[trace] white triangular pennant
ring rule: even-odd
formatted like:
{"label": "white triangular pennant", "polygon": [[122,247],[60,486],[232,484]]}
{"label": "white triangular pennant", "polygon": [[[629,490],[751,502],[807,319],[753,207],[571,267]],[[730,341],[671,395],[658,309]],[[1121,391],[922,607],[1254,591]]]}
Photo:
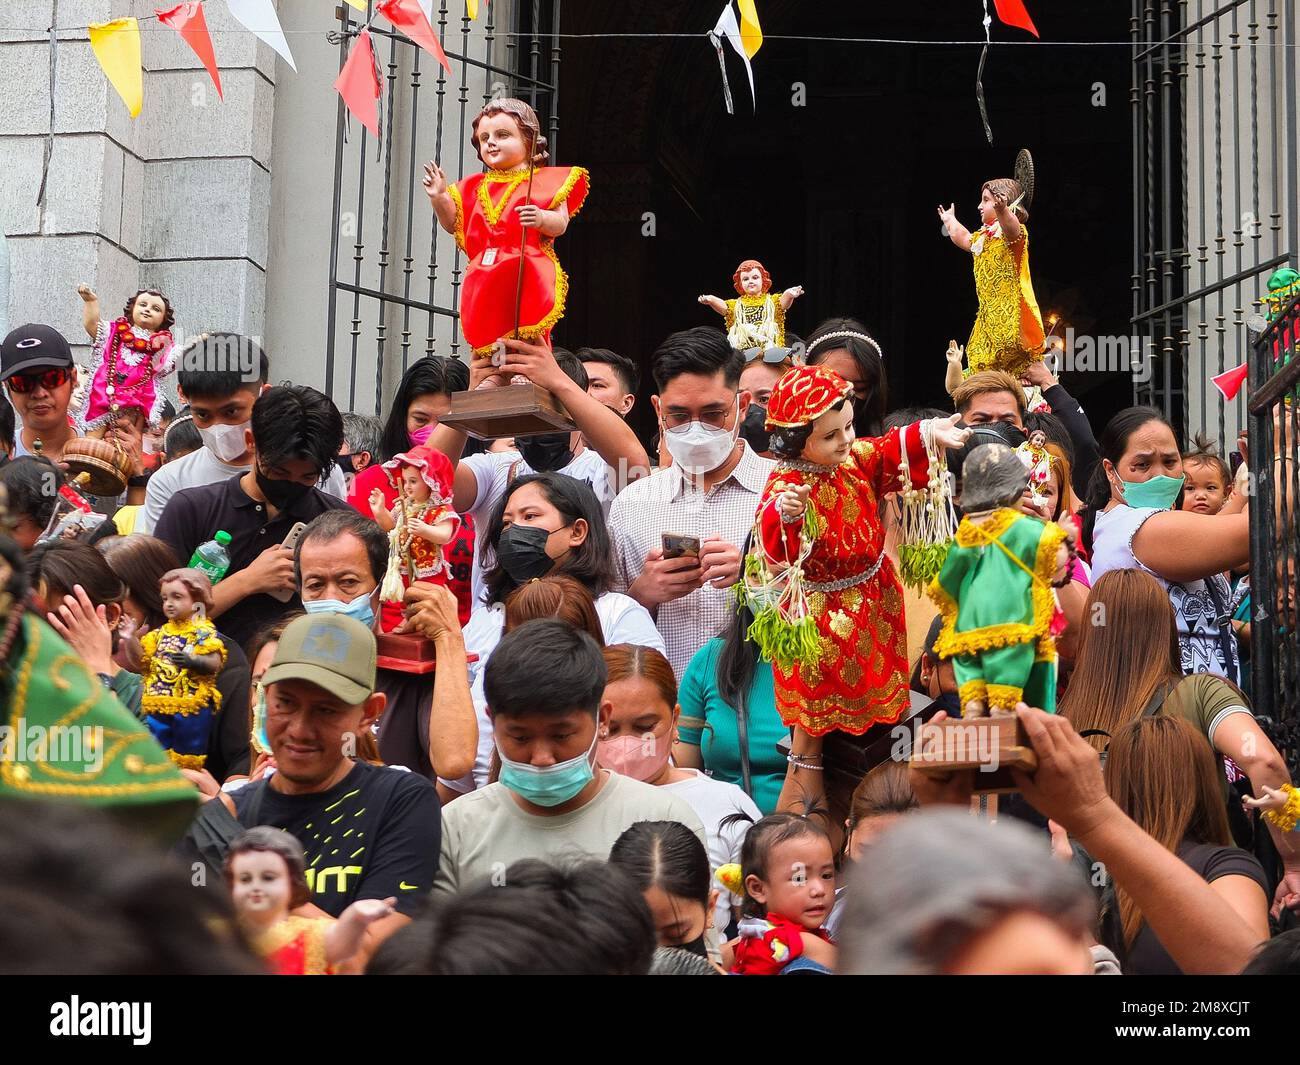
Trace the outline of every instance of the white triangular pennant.
{"label": "white triangular pennant", "polygon": [[748,76],[754,109],[756,110],[756,98],[752,68],[750,59],[746,52],[741,37],[740,28],[734,11],[729,1],[727,5],[723,10],[712,32],[712,36],[719,38],[724,38],[730,43],[744,64]]}
{"label": "white triangular pennant", "polygon": [[227,0],[228,7],[233,17],[283,58],[288,65],[296,72],[296,66],[281,26],[272,0]]}

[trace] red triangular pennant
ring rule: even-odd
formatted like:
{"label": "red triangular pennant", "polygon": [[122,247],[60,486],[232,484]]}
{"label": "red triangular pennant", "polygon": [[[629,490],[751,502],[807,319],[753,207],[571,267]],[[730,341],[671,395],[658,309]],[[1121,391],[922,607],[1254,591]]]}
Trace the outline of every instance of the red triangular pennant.
{"label": "red triangular pennant", "polygon": [[376,70],[374,53],[369,29],[363,29],[351,49],[346,62],[334,85],[349,110],[375,137],[379,137],[379,116],[378,103],[381,93],[381,83]]}
{"label": "red triangular pennant", "polygon": [[188,0],[168,10],[156,9],[156,15],[161,23],[175,30],[201,61],[211,76],[219,96],[224,101],[223,93],[210,35],[201,3],[197,0]]}
{"label": "red triangular pennant", "polygon": [[417,0],[384,0],[376,6],[376,10],[392,23],[397,29],[412,41],[430,53],[444,68],[449,76],[451,68],[447,57],[428,19]]}
{"label": "red triangular pennant", "polygon": [[998,17],[1004,24],[1023,29],[1038,37],[1038,32],[1024,5],[1023,0],[994,0]]}
{"label": "red triangular pennant", "polygon": [[1218,375],[1212,378],[1212,382],[1222,394],[1227,401],[1235,399],[1247,376],[1248,366],[1244,364]]}

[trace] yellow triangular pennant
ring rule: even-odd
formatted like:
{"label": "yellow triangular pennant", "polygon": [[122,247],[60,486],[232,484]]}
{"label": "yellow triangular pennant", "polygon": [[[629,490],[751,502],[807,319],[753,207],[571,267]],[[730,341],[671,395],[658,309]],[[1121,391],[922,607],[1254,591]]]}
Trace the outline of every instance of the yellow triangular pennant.
{"label": "yellow triangular pennant", "polygon": [[367,0],[346,0],[347,3],[355,9],[363,13],[365,13],[367,9]]}
{"label": "yellow triangular pennant", "polygon": [[471,20],[476,20],[478,12],[478,0],[466,0],[466,8],[468,16]]}
{"label": "yellow triangular pennant", "polygon": [[747,56],[752,59],[760,48],[763,42],[763,36],[756,9],[755,0],[736,0],[739,12],[740,34],[743,46]]}
{"label": "yellow triangular pennant", "polygon": [[141,62],[141,47],[138,22],[132,17],[88,26],[89,42],[103,71],[127,107],[132,118],[137,117],[142,109],[143,95],[143,82]]}

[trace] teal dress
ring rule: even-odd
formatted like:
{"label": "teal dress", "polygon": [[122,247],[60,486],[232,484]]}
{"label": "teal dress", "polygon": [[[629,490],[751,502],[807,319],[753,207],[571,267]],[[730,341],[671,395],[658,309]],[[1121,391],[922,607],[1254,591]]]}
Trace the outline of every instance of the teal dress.
{"label": "teal dress", "polygon": [[[694,655],[683,674],[679,689],[680,712],[679,733],[681,742],[700,747],[704,767],[714,779],[742,786],[739,740],[735,710],[721,698],[716,681],[717,661],[724,642],[720,637],[709,641]],[[747,699],[748,721],[748,738],[752,791],[751,797],[764,815],[774,812],[787,772],[786,758],[776,746],[790,734],[776,710],[772,665],[759,660]]]}

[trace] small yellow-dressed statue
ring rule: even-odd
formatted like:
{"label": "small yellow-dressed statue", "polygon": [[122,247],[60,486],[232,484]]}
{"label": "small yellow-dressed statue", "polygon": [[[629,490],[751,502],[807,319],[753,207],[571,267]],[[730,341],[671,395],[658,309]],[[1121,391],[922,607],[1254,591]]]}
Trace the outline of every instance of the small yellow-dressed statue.
{"label": "small yellow-dressed statue", "polygon": [[744,260],[733,275],[733,284],[739,298],[725,300],[708,294],[700,295],[697,300],[724,317],[731,345],[741,351],[785,346],[785,315],[796,298],[805,294],[802,286],[794,286],[776,295],[770,294],[771,278],[764,266],[758,260]]}
{"label": "small yellow-dressed statue", "polygon": [[952,203],[948,208],[938,207],[938,214],[953,245],[971,253],[979,307],[965,351],[969,374],[998,368],[1019,377],[1031,361],[1042,360],[1045,337],[1041,316],[1032,285],[1029,266],[1026,191],[1015,178],[994,178],[983,184],[979,206],[981,225],[974,235],[956,220]]}
{"label": "small yellow-dressed statue", "polygon": [[140,638],[143,683],[142,708],[147,726],[175,763],[184,768],[203,769],[213,717],[220,708],[221,695],[215,681],[226,660],[226,647],[206,614],[212,606],[211,584],[205,573],[189,567],[170,570],[160,579],[159,588],[166,623]]}

